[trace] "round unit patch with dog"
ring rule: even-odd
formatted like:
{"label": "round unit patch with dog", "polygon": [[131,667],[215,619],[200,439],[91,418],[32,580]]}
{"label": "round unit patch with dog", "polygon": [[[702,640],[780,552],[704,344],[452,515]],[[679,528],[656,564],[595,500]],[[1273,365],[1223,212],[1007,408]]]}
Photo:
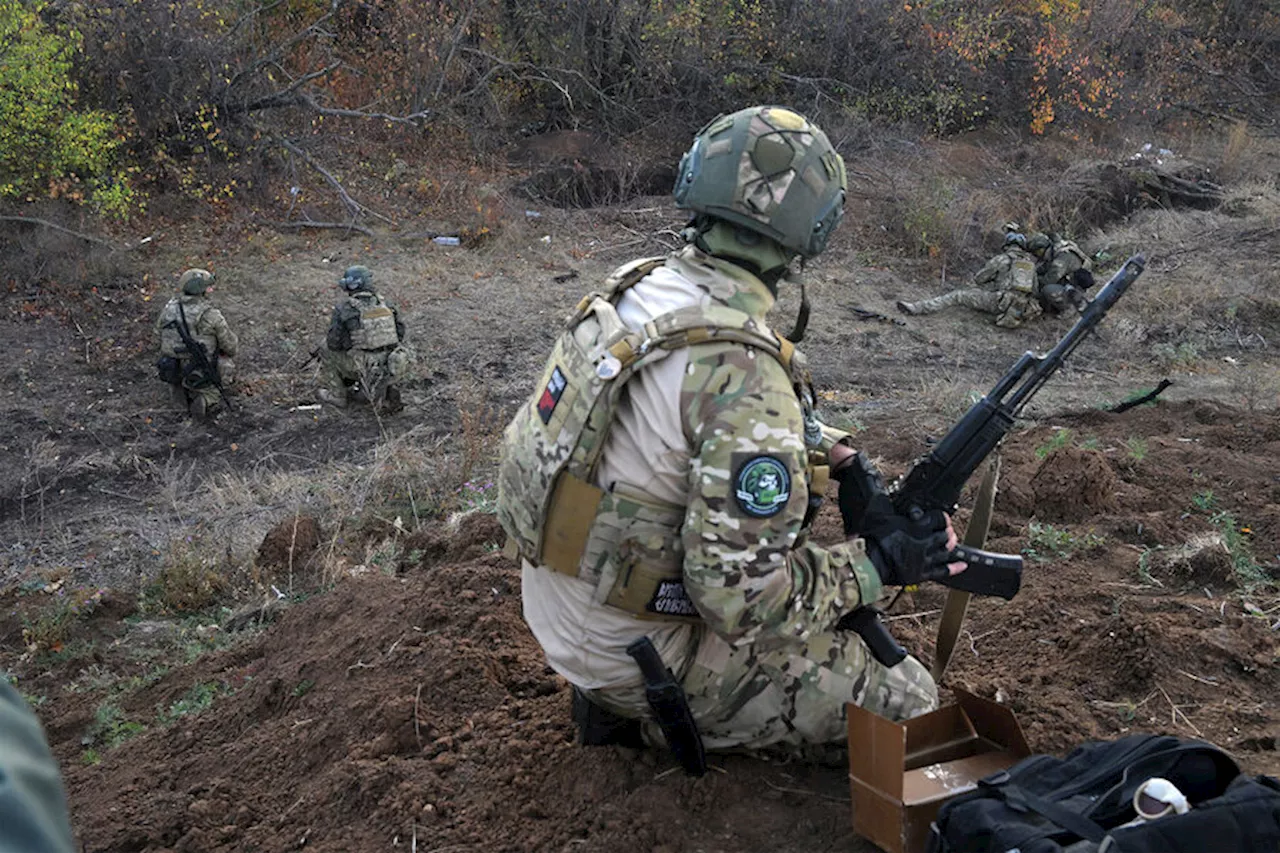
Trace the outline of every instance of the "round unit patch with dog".
{"label": "round unit patch with dog", "polygon": [[745,461],[739,468],[734,482],[735,496],[739,507],[748,515],[759,518],[771,517],[781,511],[790,498],[791,478],[786,464],[771,456],[756,456]]}

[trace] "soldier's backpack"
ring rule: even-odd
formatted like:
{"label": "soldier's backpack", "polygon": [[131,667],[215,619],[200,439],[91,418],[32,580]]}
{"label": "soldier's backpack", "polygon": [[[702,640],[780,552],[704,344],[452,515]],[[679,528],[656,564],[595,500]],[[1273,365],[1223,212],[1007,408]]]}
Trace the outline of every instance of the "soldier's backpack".
{"label": "soldier's backpack", "polygon": [[[1232,757],[1211,744],[1159,735],[1138,734],[1111,741],[1085,743],[1061,759],[1048,755],[1030,756],[1007,770],[981,780],[977,789],[943,804],[933,824],[928,849],[929,853],[1175,853],[1274,851],[1280,849],[1280,779],[1243,776]],[[1185,811],[1140,821],[1134,806],[1135,794],[1143,783],[1152,778],[1168,780],[1186,797],[1190,807]]]}

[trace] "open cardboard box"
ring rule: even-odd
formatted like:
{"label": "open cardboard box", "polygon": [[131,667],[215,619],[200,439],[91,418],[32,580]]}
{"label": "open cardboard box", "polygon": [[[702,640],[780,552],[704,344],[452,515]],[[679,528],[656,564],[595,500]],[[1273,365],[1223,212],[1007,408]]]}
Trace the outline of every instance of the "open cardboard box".
{"label": "open cardboard box", "polygon": [[848,708],[849,757],[854,830],[889,853],[923,853],[930,825],[942,804],[951,797],[974,789],[979,779],[1006,768],[1030,754],[1025,738],[1013,713],[1001,704],[955,689],[956,703],[904,722],[895,722],[851,704]]}

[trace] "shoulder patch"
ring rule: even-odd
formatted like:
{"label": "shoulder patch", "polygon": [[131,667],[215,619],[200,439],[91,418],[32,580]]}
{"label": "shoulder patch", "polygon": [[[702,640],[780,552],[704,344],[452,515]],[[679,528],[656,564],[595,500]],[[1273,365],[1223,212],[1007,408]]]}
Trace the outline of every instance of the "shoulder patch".
{"label": "shoulder patch", "polygon": [[540,395],[536,404],[538,413],[544,424],[549,424],[553,413],[560,400],[567,385],[566,378],[557,364],[553,369],[547,384]]}
{"label": "shoulder patch", "polygon": [[756,455],[748,458],[738,466],[734,479],[734,493],[738,507],[747,515],[758,518],[766,518],[777,514],[784,508],[790,497],[791,485],[791,476],[787,465],[776,457],[769,455]]}

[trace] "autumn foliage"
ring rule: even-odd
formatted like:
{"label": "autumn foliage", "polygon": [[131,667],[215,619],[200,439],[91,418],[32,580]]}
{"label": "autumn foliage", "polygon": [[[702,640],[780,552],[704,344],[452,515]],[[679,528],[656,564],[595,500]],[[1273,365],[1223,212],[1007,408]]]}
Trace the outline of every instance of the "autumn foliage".
{"label": "autumn foliage", "polygon": [[443,139],[482,153],[523,132],[583,128],[616,136],[662,128],[682,138],[716,112],[755,102],[785,102],[834,123],[841,118],[907,122],[936,135],[992,124],[1042,132],[1138,118],[1147,123],[1221,118],[1270,121],[1280,98],[1280,13],[1275,5],[1227,0],[927,0],[605,0],[124,0],[0,0],[0,108],[0,134],[0,195],[15,200],[71,194],[117,211],[140,205],[146,194],[176,192],[208,202],[235,197],[283,169],[305,168],[325,138],[401,133]]}

